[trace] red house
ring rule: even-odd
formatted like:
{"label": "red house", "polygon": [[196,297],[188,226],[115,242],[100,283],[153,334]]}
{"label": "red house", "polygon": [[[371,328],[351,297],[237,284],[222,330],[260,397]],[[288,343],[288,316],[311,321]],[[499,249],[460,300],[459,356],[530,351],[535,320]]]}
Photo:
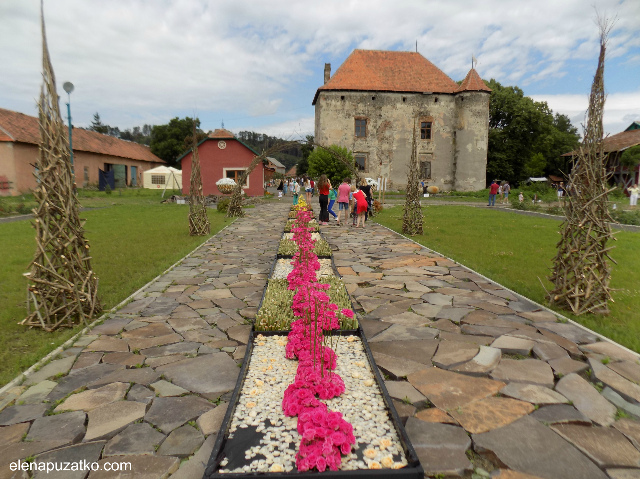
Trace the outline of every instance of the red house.
{"label": "red house", "polygon": [[[240,141],[230,131],[223,129],[217,129],[198,144],[198,150],[204,195],[220,195],[221,193],[216,186],[216,182],[222,178],[232,178],[237,182],[242,174],[249,166],[258,153]],[[265,164],[260,163],[254,169],[249,176],[244,186],[244,193],[248,196],[264,196]],[[189,195],[190,184],[192,151],[190,151],[177,160],[181,163],[183,175],[183,194]]]}

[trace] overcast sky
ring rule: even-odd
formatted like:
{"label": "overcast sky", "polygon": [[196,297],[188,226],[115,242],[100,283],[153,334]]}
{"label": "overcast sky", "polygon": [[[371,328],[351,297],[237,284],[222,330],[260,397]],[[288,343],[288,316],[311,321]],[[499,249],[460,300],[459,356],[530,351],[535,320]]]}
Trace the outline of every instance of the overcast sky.
{"label": "overcast sky", "polygon": [[[67,99],[61,84],[70,80],[76,87],[70,99],[74,126],[89,126],[96,111],[105,123],[123,129],[139,125],[167,123],[172,117],[198,116],[205,131],[223,125],[232,131],[251,130],[294,139],[313,132],[313,95],[323,81],[324,63],[332,63],[332,74],[355,48],[409,51],[417,50],[455,80],[462,80],[470,68],[472,54],[478,59],[476,69],[484,79],[494,78],[504,85],[517,85],[536,100],[546,100],[554,111],[567,114],[580,131],[599,51],[595,7],[604,16],[618,17],[608,47],[605,82],[608,97],[605,113],[605,130],[612,134],[624,130],[633,120],[640,120],[640,0],[521,0],[315,0],[45,0],[45,16],[49,48],[63,104]],[[39,0],[0,0],[0,107],[36,115],[35,103],[41,83],[41,40],[39,22]]]}

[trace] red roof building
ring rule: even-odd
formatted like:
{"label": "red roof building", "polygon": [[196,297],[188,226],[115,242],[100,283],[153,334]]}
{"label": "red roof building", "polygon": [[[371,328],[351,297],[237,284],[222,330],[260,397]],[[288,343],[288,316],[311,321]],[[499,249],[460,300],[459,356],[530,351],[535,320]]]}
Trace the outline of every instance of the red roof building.
{"label": "red roof building", "polygon": [[[98,184],[100,171],[115,171],[118,186],[142,186],[142,172],[166,163],[161,159],[153,154],[147,146],[123,140],[88,130],[73,128],[74,169],[78,186],[82,187],[91,184]],[[40,135],[38,118],[13,111],[0,108],[0,195],[15,195],[29,191],[36,187],[35,168],[39,154]]]}
{"label": "red roof building", "polygon": [[[235,137],[232,133],[224,129],[216,129],[197,145],[203,186],[203,194],[208,195],[221,195],[216,185],[217,181],[223,178],[231,178],[238,182],[241,175],[249,166],[258,153]],[[247,196],[264,196],[265,164],[261,161],[249,175],[243,189]],[[190,151],[177,160],[182,164],[183,179],[183,194],[189,195],[190,185],[192,151]]]}
{"label": "red roof building", "polygon": [[478,190],[486,187],[486,167],[488,140],[490,90],[475,70],[471,69],[460,86],[435,65],[418,53],[368,50],[354,50],[331,78],[331,64],[325,64],[324,84],[318,88],[312,102],[315,107],[315,140],[323,146],[339,145],[352,151],[358,168],[364,176],[373,178],[384,177],[393,185],[406,186],[408,165],[411,157],[413,135],[417,137],[417,151],[421,180],[442,190]]}

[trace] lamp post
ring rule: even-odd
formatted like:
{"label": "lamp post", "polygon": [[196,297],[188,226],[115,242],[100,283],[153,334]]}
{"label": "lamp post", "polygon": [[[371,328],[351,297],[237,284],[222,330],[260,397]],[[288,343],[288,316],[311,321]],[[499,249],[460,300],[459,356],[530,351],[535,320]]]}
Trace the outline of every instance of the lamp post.
{"label": "lamp post", "polygon": [[70,156],[73,178],[75,183],[74,161],[73,157],[72,134],[72,123],[70,109],[70,95],[74,89],[74,85],[70,82],[66,82],[62,85],[64,90],[68,95],[68,102],[66,103],[67,107],[68,115],[69,144],[70,148]]}

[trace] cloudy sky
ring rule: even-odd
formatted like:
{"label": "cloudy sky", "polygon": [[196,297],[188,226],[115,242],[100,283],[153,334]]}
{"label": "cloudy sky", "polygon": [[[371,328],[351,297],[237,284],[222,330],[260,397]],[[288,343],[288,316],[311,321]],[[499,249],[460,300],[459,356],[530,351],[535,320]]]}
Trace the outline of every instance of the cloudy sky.
{"label": "cloudy sky", "polygon": [[[603,15],[617,18],[609,43],[605,82],[608,95],[605,114],[605,131],[614,134],[640,118],[640,0],[509,0],[319,0],[44,0],[48,42],[62,100],[67,101],[60,85],[69,80],[76,86],[71,99],[74,126],[89,126],[96,111],[105,123],[122,129],[145,124],[162,124],[174,117],[198,116],[205,131],[224,126],[233,131],[252,130],[293,139],[313,132],[313,95],[323,81],[324,63],[331,63],[333,73],[355,48],[412,51],[416,49],[455,80],[463,79],[470,67],[472,54],[478,59],[476,68],[484,79],[494,78],[504,85],[517,85],[536,100],[546,100],[554,111],[569,115],[577,127],[582,123],[599,50],[595,8]],[[34,115],[41,78],[41,42],[39,22],[39,0],[0,0],[0,107]]]}

